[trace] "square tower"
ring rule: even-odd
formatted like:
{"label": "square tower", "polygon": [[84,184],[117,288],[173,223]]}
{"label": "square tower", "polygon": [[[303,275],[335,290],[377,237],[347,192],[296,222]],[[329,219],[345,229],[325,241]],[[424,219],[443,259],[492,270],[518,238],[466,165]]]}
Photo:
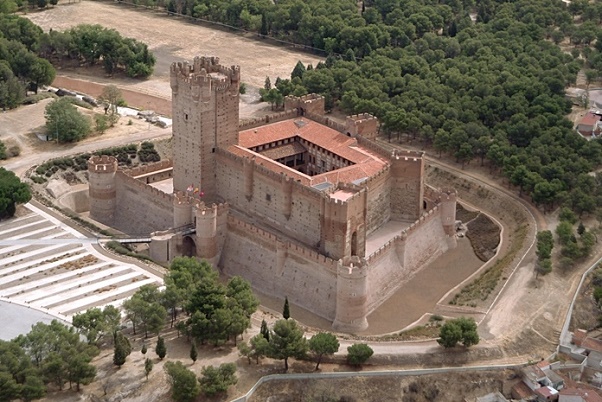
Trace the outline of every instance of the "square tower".
{"label": "square tower", "polygon": [[170,71],[170,82],[172,90],[172,99],[173,137],[174,191],[184,191],[191,186],[198,189],[211,197],[216,195],[216,149],[238,144],[239,100],[240,71],[238,66],[227,67],[220,65],[218,57],[196,57],[191,65],[187,63],[172,63]]}

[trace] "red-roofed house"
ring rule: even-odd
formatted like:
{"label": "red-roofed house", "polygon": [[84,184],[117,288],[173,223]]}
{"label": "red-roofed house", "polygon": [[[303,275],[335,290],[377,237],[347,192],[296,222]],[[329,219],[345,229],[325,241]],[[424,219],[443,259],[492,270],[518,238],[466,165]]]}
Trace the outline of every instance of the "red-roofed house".
{"label": "red-roofed house", "polygon": [[577,129],[582,135],[587,136],[592,136],[593,133],[596,127],[597,122],[601,120],[601,117],[588,111],[578,124]]}

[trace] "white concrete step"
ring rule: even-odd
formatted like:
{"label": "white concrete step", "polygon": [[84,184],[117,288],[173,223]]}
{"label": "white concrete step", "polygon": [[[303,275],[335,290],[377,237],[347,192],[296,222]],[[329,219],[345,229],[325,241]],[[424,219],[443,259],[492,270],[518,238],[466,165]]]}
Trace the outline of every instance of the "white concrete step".
{"label": "white concrete step", "polygon": [[40,218],[33,221],[10,228],[4,230],[0,230],[0,237],[4,238],[4,236],[8,233],[19,230],[22,230],[28,227],[29,227],[43,223],[49,224],[48,223],[48,222],[43,219]]}
{"label": "white concrete step", "polygon": [[110,302],[121,300],[125,298],[122,295],[137,289],[146,284],[157,283],[154,279],[146,279],[144,280],[138,281],[118,288],[113,290],[92,295],[67,304],[57,306],[52,308],[51,310],[64,315],[72,315],[76,312],[85,310],[93,306],[100,305],[104,305]]}
{"label": "white concrete step", "polygon": [[85,254],[81,254],[86,250],[82,246],[70,252],[76,254],[50,263],[41,265],[22,271],[16,272],[10,269],[15,267],[9,267],[9,272],[15,272],[15,273],[3,276],[0,276],[0,281],[5,284],[18,280],[23,277],[30,276],[42,271],[58,266],[67,262],[73,261],[82,258]]}
{"label": "white concrete step", "polygon": [[134,278],[140,276],[139,272],[130,271],[128,273],[90,284],[79,287],[76,287],[53,296],[46,296],[28,304],[39,307],[50,308],[55,305],[75,297],[82,296],[88,293],[97,291],[103,288],[123,282]]}
{"label": "white concrete step", "polygon": [[45,247],[41,247],[35,250],[28,252],[5,258],[0,258],[0,267],[17,261],[26,260],[30,257],[61,248],[68,248],[67,252],[74,252],[81,249],[81,247],[73,247],[66,245],[61,244],[57,245],[52,245]]}
{"label": "white concrete step", "polygon": [[[57,284],[58,280],[62,282],[56,286],[60,289],[66,285],[68,286],[70,282],[70,277],[75,276],[80,276],[99,269],[112,264],[106,260],[98,263],[70,271],[48,276],[32,281],[26,283],[22,285],[14,286],[0,291],[0,295],[6,297],[10,297],[18,294],[22,292],[27,292],[42,291],[46,293],[54,291],[55,289],[52,285]],[[120,266],[119,269],[123,269]]]}

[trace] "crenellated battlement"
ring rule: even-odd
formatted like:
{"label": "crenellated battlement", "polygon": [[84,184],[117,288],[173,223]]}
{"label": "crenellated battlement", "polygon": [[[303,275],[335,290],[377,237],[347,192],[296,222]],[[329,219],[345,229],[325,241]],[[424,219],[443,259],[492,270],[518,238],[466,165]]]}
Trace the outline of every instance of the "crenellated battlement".
{"label": "crenellated battlement", "polygon": [[93,155],[88,161],[88,171],[96,173],[115,173],[118,168],[118,162],[116,158],[112,156],[102,155],[101,156]]}
{"label": "crenellated battlement", "polygon": [[195,198],[193,201],[195,210],[198,215],[212,215],[216,216],[220,215],[229,210],[229,203],[213,203],[209,206],[204,202]]}
{"label": "crenellated battlement", "polygon": [[409,161],[420,162],[424,156],[424,152],[422,151],[399,150],[393,150],[390,155],[391,161],[400,160]]}
{"label": "crenellated battlement", "polygon": [[373,152],[386,160],[390,160],[391,156],[391,151],[384,147],[378,144],[373,141],[362,136],[356,137],[358,144],[367,149]]}
{"label": "crenellated battlement", "polygon": [[264,125],[281,121],[296,117],[299,115],[297,109],[289,109],[284,111],[270,114],[264,116],[260,118],[250,119],[239,122],[239,131],[250,129]]}
{"label": "crenellated battlement", "polygon": [[232,86],[238,88],[240,81],[240,67],[235,65],[228,67],[221,65],[218,57],[206,57],[195,57],[192,64],[186,62],[174,62],[170,67],[170,83],[174,94],[177,94],[180,83],[184,83],[194,87],[200,87],[209,86],[215,91],[225,91]]}
{"label": "crenellated battlement", "polygon": [[358,256],[347,256],[337,261],[337,270],[338,274],[344,276],[348,278],[359,277],[365,277],[368,273],[368,265],[367,260]]}
{"label": "crenellated battlement", "polygon": [[173,194],[168,194],[133,177],[128,175],[124,171],[118,170],[116,174],[116,179],[120,181],[125,185],[135,190],[138,190],[146,194],[150,199],[154,198],[161,199],[168,202],[173,203]]}
{"label": "crenellated battlement", "polygon": [[173,193],[173,201],[174,205],[184,206],[188,206],[192,207],[193,203],[193,198],[189,196],[186,192],[181,191],[177,191]]}
{"label": "crenellated battlement", "polygon": [[290,95],[284,98],[284,105],[285,109],[298,109],[301,114],[305,115],[311,113],[318,115],[323,115],[325,108],[325,99],[323,96],[314,93],[298,97]]}
{"label": "crenellated battlement", "polygon": [[335,121],[330,118],[323,115],[324,114],[312,113],[311,111],[307,111],[304,116],[309,119],[333,129],[338,131],[344,134],[346,133],[346,125]]}
{"label": "crenellated battlement", "polygon": [[360,184],[360,186],[363,186],[369,188],[371,184],[372,184],[378,180],[379,180],[384,176],[388,176],[390,173],[390,165],[386,165],[383,169],[380,170],[375,174],[366,179],[365,181]]}
{"label": "crenellated battlement", "polygon": [[353,122],[354,125],[358,125],[362,123],[367,121],[378,120],[377,118],[369,113],[361,113],[359,114],[351,115],[346,117],[347,122],[348,121]]}
{"label": "crenellated battlement", "polygon": [[353,137],[363,136],[370,139],[375,138],[378,132],[378,119],[374,116],[368,113],[361,113],[363,114],[352,115],[346,117],[345,128],[346,132]]}
{"label": "crenellated battlement", "polygon": [[139,166],[128,169],[124,169],[123,173],[135,178],[136,177],[145,175],[153,173],[161,170],[168,169],[173,167],[173,161],[169,159],[164,160],[146,165]]}
{"label": "crenellated battlement", "polygon": [[417,220],[411,224],[408,228],[404,229],[397,235],[392,238],[366,258],[367,264],[373,264],[382,256],[387,254],[391,248],[395,247],[398,243],[407,241],[405,240],[414,233],[419,232],[420,228],[436,218],[440,217],[441,212],[439,207],[435,206]]}

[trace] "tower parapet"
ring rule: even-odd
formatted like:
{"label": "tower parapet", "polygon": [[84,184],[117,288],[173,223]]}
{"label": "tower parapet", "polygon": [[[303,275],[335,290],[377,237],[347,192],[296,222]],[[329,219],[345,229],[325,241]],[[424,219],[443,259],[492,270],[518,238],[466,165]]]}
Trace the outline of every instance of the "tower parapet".
{"label": "tower parapet", "polygon": [[369,139],[375,139],[378,131],[378,119],[374,116],[368,113],[361,113],[363,114],[352,115],[346,117],[346,122],[345,127],[346,133],[352,137],[362,136]]}
{"label": "tower parapet", "polygon": [[219,57],[196,57],[191,64],[187,62],[172,63],[170,70],[170,83],[172,90],[173,145],[174,191],[184,191],[190,186],[198,188],[210,197],[216,196],[216,162],[215,153],[217,148],[225,148],[238,142],[240,68],[236,66],[227,67],[219,64]]}
{"label": "tower parapet", "polygon": [[310,94],[299,97],[290,95],[285,97],[284,102],[284,106],[285,110],[292,109],[297,109],[299,115],[312,114],[316,115],[323,116],[325,111],[325,99],[323,96],[316,94]]}
{"label": "tower parapet", "polygon": [[423,209],[424,181],[424,163],[423,152],[409,151],[396,151],[392,152],[390,157],[391,169],[391,218],[398,220],[406,220],[415,221],[419,218]]}
{"label": "tower parapet", "polygon": [[103,156],[92,156],[88,161],[89,183],[89,193],[90,217],[99,222],[110,226],[114,224],[115,217],[116,197],[116,188],[115,175],[117,171],[118,165],[117,159],[112,156],[101,155]]}
{"label": "tower parapet", "polygon": [[191,197],[187,193],[183,192],[175,192],[173,198],[174,220],[173,224],[174,228],[176,228],[191,224],[194,222],[193,201]]}
{"label": "tower parapet", "polygon": [[339,260],[337,268],[337,291],[335,319],[333,323],[333,329],[336,331],[352,333],[363,331],[368,328],[367,316],[368,310],[368,267],[365,260],[357,256],[352,256]]}

